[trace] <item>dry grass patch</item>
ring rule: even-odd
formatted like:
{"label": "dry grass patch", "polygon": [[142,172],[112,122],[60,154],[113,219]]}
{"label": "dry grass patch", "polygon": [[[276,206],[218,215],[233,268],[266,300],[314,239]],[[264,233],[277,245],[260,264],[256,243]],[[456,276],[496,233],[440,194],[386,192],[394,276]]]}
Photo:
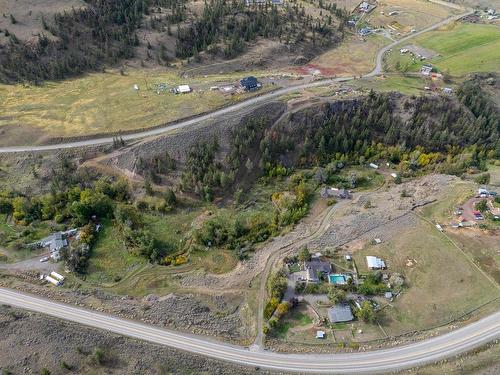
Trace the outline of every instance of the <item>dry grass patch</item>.
{"label": "dry grass patch", "polygon": [[[220,83],[230,83],[238,79],[236,75],[228,76],[218,75],[214,76],[182,79],[176,71],[156,69],[142,70],[131,69],[123,76],[117,71],[109,71],[105,73],[95,73],[59,82],[48,82],[40,86],[0,85],[0,103],[2,110],[0,117],[0,131],[14,127],[9,133],[9,145],[13,144],[12,132],[20,131],[23,137],[18,137],[18,142],[26,143],[25,135],[40,133],[46,137],[68,137],[133,130],[149,127],[209,111],[237,102],[272,88],[270,85],[257,93],[227,96],[217,91],[209,91],[210,86]],[[154,84],[167,83],[169,89],[180,84],[190,84],[194,92],[182,95],[175,95],[169,92],[158,94],[154,89]],[[135,83],[140,87],[139,91],[134,90]]]}
{"label": "dry grass patch", "polygon": [[324,53],[311,61],[311,65],[317,65],[321,68],[325,68],[332,71],[332,73],[338,76],[349,76],[366,74],[374,68],[376,55],[380,48],[389,43],[389,40],[381,36],[373,35],[368,37],[364,40],[358,36],[354,36],[346,40],[338,47]]}
{"label": "dry grass patch", "polygon": [[390,335],[395,335],[414,330],[419,330],[445,323],[499,295],[498,290],[471,264],[467,258],[430,224],[421,221],[415,228],[410,228],[396,237],[380,245],[370,245],[355,254],[354,257],[360,271],[367,272],[365,256],[372,255],[380,257],[386,261],[389,272],[396,272],[404,274],[407,283],[407,287],[399,298],[392,303],[392,307],[386,308],[380,319],[385,331]]}

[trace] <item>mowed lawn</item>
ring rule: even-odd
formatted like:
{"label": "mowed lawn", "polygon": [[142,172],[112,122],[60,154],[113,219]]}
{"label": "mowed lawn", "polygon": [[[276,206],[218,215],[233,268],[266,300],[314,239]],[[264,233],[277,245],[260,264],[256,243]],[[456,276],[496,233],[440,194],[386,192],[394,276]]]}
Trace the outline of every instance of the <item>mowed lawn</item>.
{"label": "mowed lawn", "polygon": [[[413,228],[409,228],[396,237],[379,245],[369,245],[353,255],[360,272],[367,272],[365,257],[369,255],[378,256],[385,260],[388,266],[388,272],[396,272],[404,275],[407,285],[401,296],[396,299],[380,316],[380,321],[385,331],[390,335],[396,335],[409,331],[422,329],[445,323],[482,304],[499,295],[498,291],[469,261],[466,257],[445,238],[443,234],[436,230],[431,224],[421,221]],[[412,260],[412,266],[407,262]]]}
{"label": "mowed lawn", "polygon": [[[492,25],[455,23],[447,27],[426,33],[412,40],[412,43],[433,51],[439,55],[428,61],[441,71],[450,73],[455,76],[462,76],[468,73],[475,72],[496,72],[500,71],[500,27]],[[409,55],[400,56],[399,49],[396,47],[388,59],[391,69],[398,60],[402,66],[408,64],[408,71],[417,71],[424,62],[411,63]]]}

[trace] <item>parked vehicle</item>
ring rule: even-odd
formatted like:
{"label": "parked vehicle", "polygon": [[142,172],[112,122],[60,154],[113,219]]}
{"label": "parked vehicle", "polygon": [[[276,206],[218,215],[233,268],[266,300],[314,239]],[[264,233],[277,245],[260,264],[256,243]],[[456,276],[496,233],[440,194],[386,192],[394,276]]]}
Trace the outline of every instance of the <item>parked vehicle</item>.
{"label": "parked vehicle", "polygon": [[42,262],[47,262],[49,259],[49,257],[44,257],[40,259],[40,262],[44,263]]}

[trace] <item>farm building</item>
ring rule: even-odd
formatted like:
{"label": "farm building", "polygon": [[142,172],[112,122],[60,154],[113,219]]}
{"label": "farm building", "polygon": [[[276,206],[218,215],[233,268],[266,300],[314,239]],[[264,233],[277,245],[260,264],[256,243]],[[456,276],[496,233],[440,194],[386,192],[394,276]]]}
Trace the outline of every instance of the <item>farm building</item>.
{"label": "farm building", "polygon": [[366,259],[368,268],[374,270],[380,269],[384,269],[387,267],[386,266],[385,262],[381,259],[374,256],[367,256]]}
{"label": "farm building", "polygon": [[328,310],[328,316],[331,322],[333,323],[348,322],[353,320],[354,318],[351,308],[348,304],[339,304],[332,307]]}
{"label": "farm building", "polygon": [[478,191],[478,195],[481,196],[483,195],[486,196],[490,193],[489,192],[487,189],[483,188],[479,188]]}
{"label": "farm building", "polygon": [[361,12],[368,13],[375,8],[375,6],[365,1],[364,1],[358,6],[358,10]]}
{"label": "farm building", "polygon": [[58,251],[67,246],[68,244],[66,237],[65,236],[64,237],[62,232],[56,232],[40,241],[40,246],[43,247],[48,247],[50,251],[51,252]]}
{"label": "farm building", "polygon": [[260,85],[255,77],[251,76],[247,77],[246,77],[240,80],[240,86],[246,91],[250,91],[255,90],[260,87]]}

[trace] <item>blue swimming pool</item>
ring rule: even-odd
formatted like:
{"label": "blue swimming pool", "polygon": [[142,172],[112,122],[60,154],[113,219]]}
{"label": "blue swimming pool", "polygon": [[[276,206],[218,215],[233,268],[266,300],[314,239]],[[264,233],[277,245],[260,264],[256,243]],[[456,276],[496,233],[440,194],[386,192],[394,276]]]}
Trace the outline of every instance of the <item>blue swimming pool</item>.
{"label": "blue swimming pool", "polygon": [[329,282],[332,284],[341,285],[346,284],[347,280],[347,279],[346,275],[340,274],[330,274],[329,277]]}

